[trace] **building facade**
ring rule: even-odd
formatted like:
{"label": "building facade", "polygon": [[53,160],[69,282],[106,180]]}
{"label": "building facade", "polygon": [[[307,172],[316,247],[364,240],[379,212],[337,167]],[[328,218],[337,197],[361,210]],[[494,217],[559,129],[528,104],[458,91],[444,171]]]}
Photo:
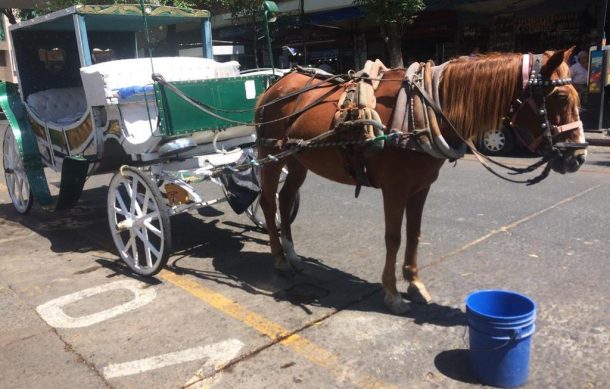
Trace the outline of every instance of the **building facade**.
{"label": "building facade", "polygon": [[[402,42],[403,59],[405,63],[430,59],[441,62],[458,55],[465,55],[474,52],[499,51],[538,52],[549,49],[558,49],[576,46],[580,50],[599,43],[605,18],[600,17],[603,2],[599,0],[427,0],[425,9],[407,29]],[[366,59],[378,58],[388,60],[386,38],[377,24],[350,0],[325,1],[319,0],[291,0],[278,2],[281,14],[279,20],[272,27],[274,61],[276,65],[288,65],[291,59],[301,65],[319,66],[324,63],[339,73],[362,66]],[[215,40],[243,45],[246,55],[243,62],[245,67],[263,66],[268,65],[260,28],[247,23],[235,25],[230,14],[217,15],[213,21]],[[291,58],[282,48],[287,46],[297,51],[297,56]]]}

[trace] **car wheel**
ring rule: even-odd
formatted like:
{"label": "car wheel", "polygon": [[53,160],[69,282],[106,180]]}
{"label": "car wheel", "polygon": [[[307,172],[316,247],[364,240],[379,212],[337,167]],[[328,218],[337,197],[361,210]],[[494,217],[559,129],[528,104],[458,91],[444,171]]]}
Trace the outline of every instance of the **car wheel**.
{"label": "car wheel", "polygon": [[486,132],[481,139],[479,143],[480,150],[485,154],[498,156],[510,154],[514,147],[514,135],[511,130],[492,129]]}

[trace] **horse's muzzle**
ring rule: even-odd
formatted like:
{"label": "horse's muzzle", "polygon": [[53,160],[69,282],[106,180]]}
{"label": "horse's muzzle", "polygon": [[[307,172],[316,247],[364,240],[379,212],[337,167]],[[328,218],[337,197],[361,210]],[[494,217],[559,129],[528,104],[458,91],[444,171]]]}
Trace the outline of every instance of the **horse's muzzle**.
{"label": "horse's muzzle", "polygon": [[566,153],[561,157],[553,160],[551,164],[553,171],[563,174],[576,172],[586,161],[586,152],[582,151],[575,152]]}

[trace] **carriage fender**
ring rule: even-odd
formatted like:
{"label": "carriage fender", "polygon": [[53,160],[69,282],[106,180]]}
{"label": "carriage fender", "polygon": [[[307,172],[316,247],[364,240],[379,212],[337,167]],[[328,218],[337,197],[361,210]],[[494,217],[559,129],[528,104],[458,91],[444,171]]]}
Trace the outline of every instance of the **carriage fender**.
{"label": "carriage fender", "polygon": [[53,205],[53,200],[51,196],[44,171],[44,167],[39,154],[36,141],[34,134],[26,117],[26,111],[20,96],[18,85],[7,82],[0,82],[0,106],[5,114],[10,126],[8,130],[12,131],[22,160],[34,199],[43,207],[47,207]]}

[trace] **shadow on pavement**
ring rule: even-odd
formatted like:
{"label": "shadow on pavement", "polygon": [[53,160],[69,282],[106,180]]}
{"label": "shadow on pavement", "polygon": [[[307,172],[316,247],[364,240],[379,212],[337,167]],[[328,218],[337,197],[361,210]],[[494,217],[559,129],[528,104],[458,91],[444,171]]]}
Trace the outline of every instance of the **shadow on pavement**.
{"label": "shadow on pavement", "polygon": [[[215,209],[203,209],[196,215],[182,214],[172,217],[172,231],[173,249],[167,267],[178,274],[187,274],[222,285],[240,289],[252,295],[264,295],[276,301],[286,301],[299,307],[307,314],[312,314],[311,307],[325,307],[340,310],[346,309],[389,314],[383,301],[383,295],[380,283],[367,281],[340,269],[328,266],[322,260],[315,258],[303,258],[305,270],[293,277],[284,277],[275,272],[272,257],[265,248],[263,252],[249,251],[245,245],[269,246],[267,235],[251,225],[221,219],[223,212]],[[102,250],[110,251],[111,255],[94,258],[97,264],[113,271],[109,277],[123,275],[150,283],[161,283],[158,279],[137,276],[117,258],[107,224],[106,207],[106,186],[85,191],[77,206],[68,210],[48,212],[36,206],[29,215],[23,216],[16,213],[11,204],[0,204],[0,218],[32,231],[48,239],[52,251],[56,253],[77,252],[84,253]],[[460,309],[431,303],[427,305],[412,304],[412,310],[405,315],[419,324],[432,324],[442,326],[465,326],[465,316]],[[212,266],[205,266],[206,261]]]}
{"label": "shadow on pavement", "polygon": [[472,384],[477,384],[478,380],[474,376],[470,364],[469,350],[463,349],[455,349],[441,352],[435,358],[434,363],[439,372],[451,379],[462,382]]}

